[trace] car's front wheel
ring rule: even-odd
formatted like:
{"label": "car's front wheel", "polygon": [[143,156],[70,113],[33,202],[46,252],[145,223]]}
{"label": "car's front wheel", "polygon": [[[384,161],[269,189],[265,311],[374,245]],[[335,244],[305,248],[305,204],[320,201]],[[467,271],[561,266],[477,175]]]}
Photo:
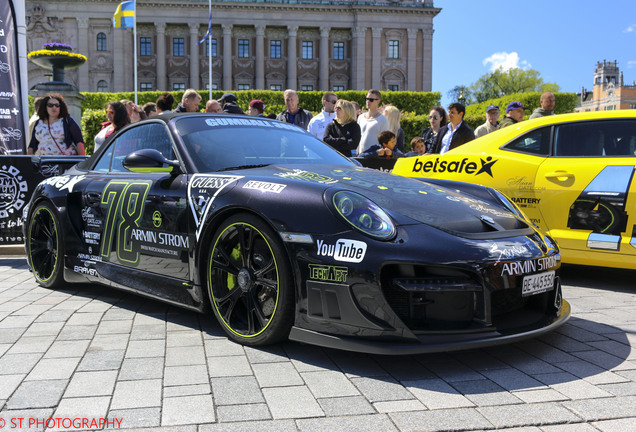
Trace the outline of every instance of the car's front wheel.
{"label": "car's front wheel", "polygon": [[255,346],[275,343],[287,338],[293,322],[294,306],[294,293],[290,265],[281,241],[273,230],[259,218],[249,214],[238,214],[224,221],[214,234],[208,264],[208,286],[213,311],[219,322],[230,338],[242,344]]}
{"label": "car's front wheel", "polygon": [[63,237],[59,220],[56,210],[48,203],[44,202],[37,205],[32,213],[29,221],[26,241],[27,251],[27,255],[35,277],[38,283],[43,286],[53,288],[59,287],[63,282],[63,268],[64,252]]}

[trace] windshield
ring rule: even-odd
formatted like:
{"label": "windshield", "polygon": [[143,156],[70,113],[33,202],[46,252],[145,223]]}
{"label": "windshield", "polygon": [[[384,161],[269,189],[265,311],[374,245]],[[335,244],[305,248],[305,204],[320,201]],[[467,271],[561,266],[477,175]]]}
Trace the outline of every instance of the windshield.
{"label": "windshield", "polygon": [[232,168],[287,164],[340,164],[353,165],[353,163],[325,144],[299,128],[279,121],[246,117],[242,118],[226,116],[217,116],[197,115],[176,120],[176,128],[198,172],[212,172]]}

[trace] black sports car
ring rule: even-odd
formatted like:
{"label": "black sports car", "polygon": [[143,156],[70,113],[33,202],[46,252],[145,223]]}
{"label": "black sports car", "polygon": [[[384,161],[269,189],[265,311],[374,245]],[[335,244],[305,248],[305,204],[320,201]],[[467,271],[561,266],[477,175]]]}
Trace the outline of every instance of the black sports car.
{"label": "black sports car", "polygon": [[40,182],[25,212],[26,255],[38,284],[56,288],[67,282],[94,282],[131,291],[199,311],[210,308],[229,337],[245,345],[262,345],[289,339],[342,349],[389,354],[455,350],[508,342],[538,335],[564,323],[570,315],[570,305],[562,299],[559,277],[560,257],[557,245],[540,231],[504,196],[490,188],[448,181],[424,182],[360,167],[298,127],[272,120],[230,115],[185,114],[157,116],[125,128],[98,152],[63,175]]}

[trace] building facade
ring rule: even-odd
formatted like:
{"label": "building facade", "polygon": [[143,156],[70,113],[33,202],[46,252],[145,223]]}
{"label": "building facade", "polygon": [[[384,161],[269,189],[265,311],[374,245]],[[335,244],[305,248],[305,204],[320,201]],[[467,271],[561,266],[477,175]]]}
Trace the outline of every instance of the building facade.
{"label": "building facade", "polygon": [[620,71],[616,60],[609,62],[603,59],[603,62],[598,61],[594,74],[594,85],[591,92],[583,87],[579,97],[580,106],[575,108],[576,112],[593,111],[627,109],[636,109],[636,81],[629,85],[624,85],[623,73]]}
{"label": "building facade", "polygon": [[[212,64],[212,88],[230,90],[264,89],[279,90],[290,88],[301,90],[358,90],[365,89],[431,91],[433,18],[442,10],[434,7],[432,1],[400,0],[213,0],[211,36],[199,44],[208,31],[208,0],[137,0],[137,86],[139,91],[198,89],[209,89],[209,65]],[[134,88],[133,30],[113,29],[112,18],[119,2],[111,0],[62,0],[39,2],[26,0],[28,51],[38,50],[45,42],[62,42],[72,45],[75,51],[88,57],[85,65],[66,72],[66,81],[78,86],[80,91],[131,92]],[[29,87],[47,80],[46,71],[29,62]]]}

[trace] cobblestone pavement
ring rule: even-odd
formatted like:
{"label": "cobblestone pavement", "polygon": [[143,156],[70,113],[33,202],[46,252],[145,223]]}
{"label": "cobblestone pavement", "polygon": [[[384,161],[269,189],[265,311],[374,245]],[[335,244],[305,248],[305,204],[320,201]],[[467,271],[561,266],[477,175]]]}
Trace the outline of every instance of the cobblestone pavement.
{"label": "cobblestone pavement", "polygon": [[564,268],[564,297],[572,303],[573,317],[565,326],[547,336],[512,345],[446,354],[393,357],[366,355],[319,348],[291,342],[263,349],[246,348],[228,341],[210,315],[200,315],[96,285],[79,285],[56,291],[37,287],[22,257],[0,257],[0,426],[6,430],[44,430],[43,419],[49,419],[50,430],[66,430],[83,427],[80,419],[109,419],[111,429],[185,432],[238,431],[471,431],[496,430],[534,432],[636,431],[636,289],[632,282],[635,272],[579,267]]}

